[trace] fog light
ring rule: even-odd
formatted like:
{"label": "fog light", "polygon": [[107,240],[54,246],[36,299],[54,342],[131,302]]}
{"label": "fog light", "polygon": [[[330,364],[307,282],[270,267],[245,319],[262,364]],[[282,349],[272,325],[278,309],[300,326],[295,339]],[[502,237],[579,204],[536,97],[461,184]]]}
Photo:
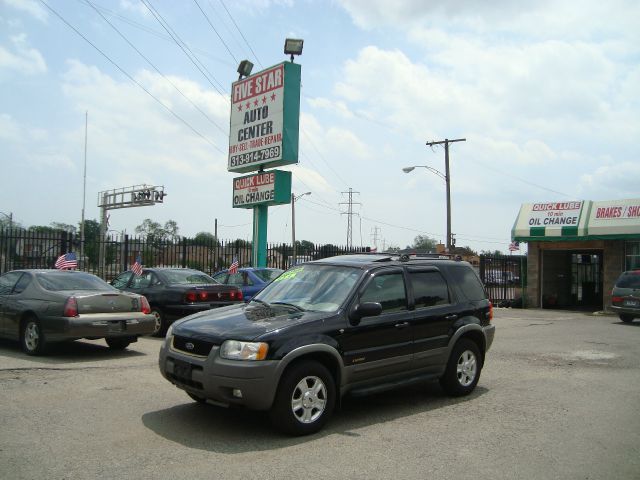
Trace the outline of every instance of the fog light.
{"label": "fog light", "polygon": [[239,398],[243,398],[242,391],[239,389],[233,389],[232,393],[234,397]]}

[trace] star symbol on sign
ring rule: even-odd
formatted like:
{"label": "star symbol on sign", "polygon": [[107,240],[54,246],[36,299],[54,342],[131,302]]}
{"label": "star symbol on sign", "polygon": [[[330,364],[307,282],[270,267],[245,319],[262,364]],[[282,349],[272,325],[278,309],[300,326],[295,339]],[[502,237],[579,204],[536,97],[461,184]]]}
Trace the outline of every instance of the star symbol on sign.
{"label": "star symbol on sign", "polygon": [[259,104],[258,100],[257,98],[254,102],[254,106],[258,106]]}
{"label": "star symbol on sign", "polygon": [[238,107],[238,111],[242,111],[242,104],[239,104]]}
{"label": "star symbol on sign", "polygon": [[250,102],[247,102],[246,104],[246,108],[249,109],[251,105]]}
{"label": "star symbol on sign", "polygon": [[271,96],[271,100],[274,101],[275,101],[276,97],[276,95],[274,92]]}
{"label": "star symbol on sign", "polygon": [[266,96],[263,96],[262,99],[262,103],[263,105],[266,104],[267,100]]}

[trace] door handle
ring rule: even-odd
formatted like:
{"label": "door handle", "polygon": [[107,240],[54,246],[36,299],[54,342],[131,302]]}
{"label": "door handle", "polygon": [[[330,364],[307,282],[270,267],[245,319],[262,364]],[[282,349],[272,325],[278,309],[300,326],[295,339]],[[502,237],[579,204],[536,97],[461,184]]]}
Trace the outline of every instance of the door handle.
{"label": "door handle", "polygon": [[452,320],[456,320],[458,317],[458,315],[456,314],[451,314],[446,316],[445,315],[445,320],[452,321]]}
{"label": "door handle", "polygon": [[405,321],[404,322],[400,322],[396,324],[395,325],[396,328],[404,328],[409,326],[409,322]]}

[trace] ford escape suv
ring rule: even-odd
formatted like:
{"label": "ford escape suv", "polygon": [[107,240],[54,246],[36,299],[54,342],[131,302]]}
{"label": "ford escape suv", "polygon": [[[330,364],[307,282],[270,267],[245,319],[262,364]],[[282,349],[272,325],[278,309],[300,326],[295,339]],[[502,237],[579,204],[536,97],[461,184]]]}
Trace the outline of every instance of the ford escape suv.
{"label": "ford escape suv", "polygon": [[446,392],[456,397],[473,391],[479,379],[486,353],[493,341],[495,328],[492,324],[492,306],[476,273],[468,263],[448,259],[415,257],[381,254],[364,254],[333,257],[296,266],[283,273],[246,304],[220,308],[192,315],[174,323],[169,329],[160,350],[159,365],[162,375],[196,401],[228,406],[235,405],[269,412],[275,426],[288,434],[303,435],[321,430],[344,394],[363,395],[413,383],[438,379]]}

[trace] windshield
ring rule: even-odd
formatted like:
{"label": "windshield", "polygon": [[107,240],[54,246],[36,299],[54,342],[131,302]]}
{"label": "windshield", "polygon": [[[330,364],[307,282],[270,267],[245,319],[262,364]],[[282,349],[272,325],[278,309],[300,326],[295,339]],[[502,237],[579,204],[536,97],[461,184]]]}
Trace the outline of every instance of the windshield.
{"label": "windshield", "polygon": [[204,273],[196,270],[187,270],[189,269],[181,270],[177,269],[175,270],[164,270],[159,272],[169,284],[217,284],[220,283],[211,277]]}
{"label": "windshield", "polygon": [[362,274],[362,270],[352,267],[307,264],[285,271],[256,296],[253,301],[262,302],[269,304],[285,304],[293,306],[301,310],[306,310],[326,312],[334,312],[343,304],[355,284]]}
{"label": "windshield", "polygon": [[92,291],[104,291],[108,292],[117,291],[116,289],[99,278],[91,274],[76,272],[76,273],[60,271],[55,272],[46,272],[37,273],[36,277],[41,286],[45,289],[51,291],[75,290]]}
{"label": "windshield", "polygon": [[625,272],[621,275],[616,283],[616,287],[623,288],[627,288],[640,289],[640,271],[628,271],[630,272]]}
{"label": "windshield", "polygon": [[267,283],[270,282],[280,275],[284,271],[280,269],[264,269],[262,270],[254,270],[255,275],[265,282]]}

